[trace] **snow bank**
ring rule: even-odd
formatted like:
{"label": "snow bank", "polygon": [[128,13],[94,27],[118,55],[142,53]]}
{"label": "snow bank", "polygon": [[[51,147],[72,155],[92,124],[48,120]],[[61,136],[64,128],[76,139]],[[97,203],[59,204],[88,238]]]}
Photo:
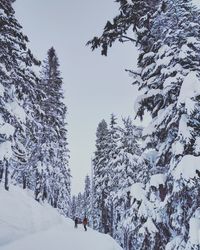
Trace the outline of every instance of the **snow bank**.
{"label": "snow bank", "polygon": [[192,155],[185,155],[181,160],[175,169],[172,174],[173,175],[175,180],[177,180],[181,178],[182,177],[183,179],[188,180],[195,177],[196,176],[198,171],[200,172],[200,157],[196,157]]}
{"label": "snow bank", "polygon": [[102,234],[92,230],[89,228],[87,232],[85,232],[81,224],[78,229],[75,229],[73,221],[62,216],[53,208],[46,204],[42,205],[34,200],[31,193],[16,187],[11,186],[11,190],[8,192],[4,190],[0,187],[1,206],[0,207],[0,250],[35,250],[39,249],[46,250],[54,250],[56,249],[63,250],[123,250],[109,235]]}
{"label": "snow bank", "polygon": [[0,189],[1,204],[0,209],[0,247],[5,244],[35,232],[46,229],[61,222],[61,218],[57,212],[48,205],[42,205],[34,200],[31,194],[19,188],[11,186],[10,191],[5,191],[1,186]]}
{"label": "snow bank", "polygon": [[68,225],[63,223],[63,224],[50,229],[43,232],[34,234],[30,236],[3,247],[1,250],[57,250],[55,249],[62,250],[123,250],[110,236],[98,233],[90,229],[86,232],[84,232],[83,228],[74,229],[73,225]]}

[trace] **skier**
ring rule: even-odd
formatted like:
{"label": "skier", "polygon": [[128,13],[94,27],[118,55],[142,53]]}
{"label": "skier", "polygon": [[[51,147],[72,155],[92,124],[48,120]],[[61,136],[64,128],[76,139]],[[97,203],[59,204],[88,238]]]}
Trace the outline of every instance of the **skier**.
{"label": "skier", "polygon": [[73,227],[77,228],[78,226],[78,218],[76,217],[74,221],[75,222],[75,226]]}
{"label": "skier", "polygon": [[87,227],[86,227],[88,223],[86,216],[83,221],[83,223],[85,231],[87,231]]}

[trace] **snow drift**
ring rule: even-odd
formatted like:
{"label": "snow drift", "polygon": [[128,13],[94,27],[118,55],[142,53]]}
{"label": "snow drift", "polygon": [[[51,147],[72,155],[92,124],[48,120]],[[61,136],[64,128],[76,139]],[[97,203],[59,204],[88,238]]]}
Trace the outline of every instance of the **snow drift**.
{"label": "snow drift", "polygon": [[0,209],[0,250],[34,250],[38,249],[49,250],[53,250],[57,249],[62,250],[91,250],[122,250],[120,246],[109,236],[96,232],[89,228],[87,232],[84,231],[81,224],[78,229],[74,229],[73,221],[62,216],[53,208],[46,204],[39,204],[33,199],[31,193],[12,186],[10,192],[0,189],[1,204]]}

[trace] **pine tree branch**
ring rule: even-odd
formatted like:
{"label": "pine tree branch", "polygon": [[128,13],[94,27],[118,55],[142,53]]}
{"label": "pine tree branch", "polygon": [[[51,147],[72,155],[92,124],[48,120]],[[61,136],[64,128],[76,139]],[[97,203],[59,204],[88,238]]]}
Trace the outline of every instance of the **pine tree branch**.
{"label": "pine tree branch", "polygon": [[[130,41],[135,43],[138,42],[134,39],[130,37],[123,35],[119,38],[123,38],[127,39],[127,41]],[[122,39],[122,42],[126,42],[125,40],[123,41]]]}

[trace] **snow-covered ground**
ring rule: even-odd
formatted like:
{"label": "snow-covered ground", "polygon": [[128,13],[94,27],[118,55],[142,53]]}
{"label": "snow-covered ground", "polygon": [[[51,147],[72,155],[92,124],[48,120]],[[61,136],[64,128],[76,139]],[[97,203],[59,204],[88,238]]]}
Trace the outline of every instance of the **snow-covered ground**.
{"label": "snow-covered ground", "polygon": [[11,186],[11,190],[8,192],[4,190],[0,186],[0,195],[1,199],[0,212],[0,250],[61,250],[123,250],[110,236],[99,233],[89,228],[87,232],[85,232],[81,224],[78,229],[74,229],[74,223],[69,219],[64,218],[63,216],[59,215],[57,211],[46,204],[42,205],[36,202],[28,192]]}

